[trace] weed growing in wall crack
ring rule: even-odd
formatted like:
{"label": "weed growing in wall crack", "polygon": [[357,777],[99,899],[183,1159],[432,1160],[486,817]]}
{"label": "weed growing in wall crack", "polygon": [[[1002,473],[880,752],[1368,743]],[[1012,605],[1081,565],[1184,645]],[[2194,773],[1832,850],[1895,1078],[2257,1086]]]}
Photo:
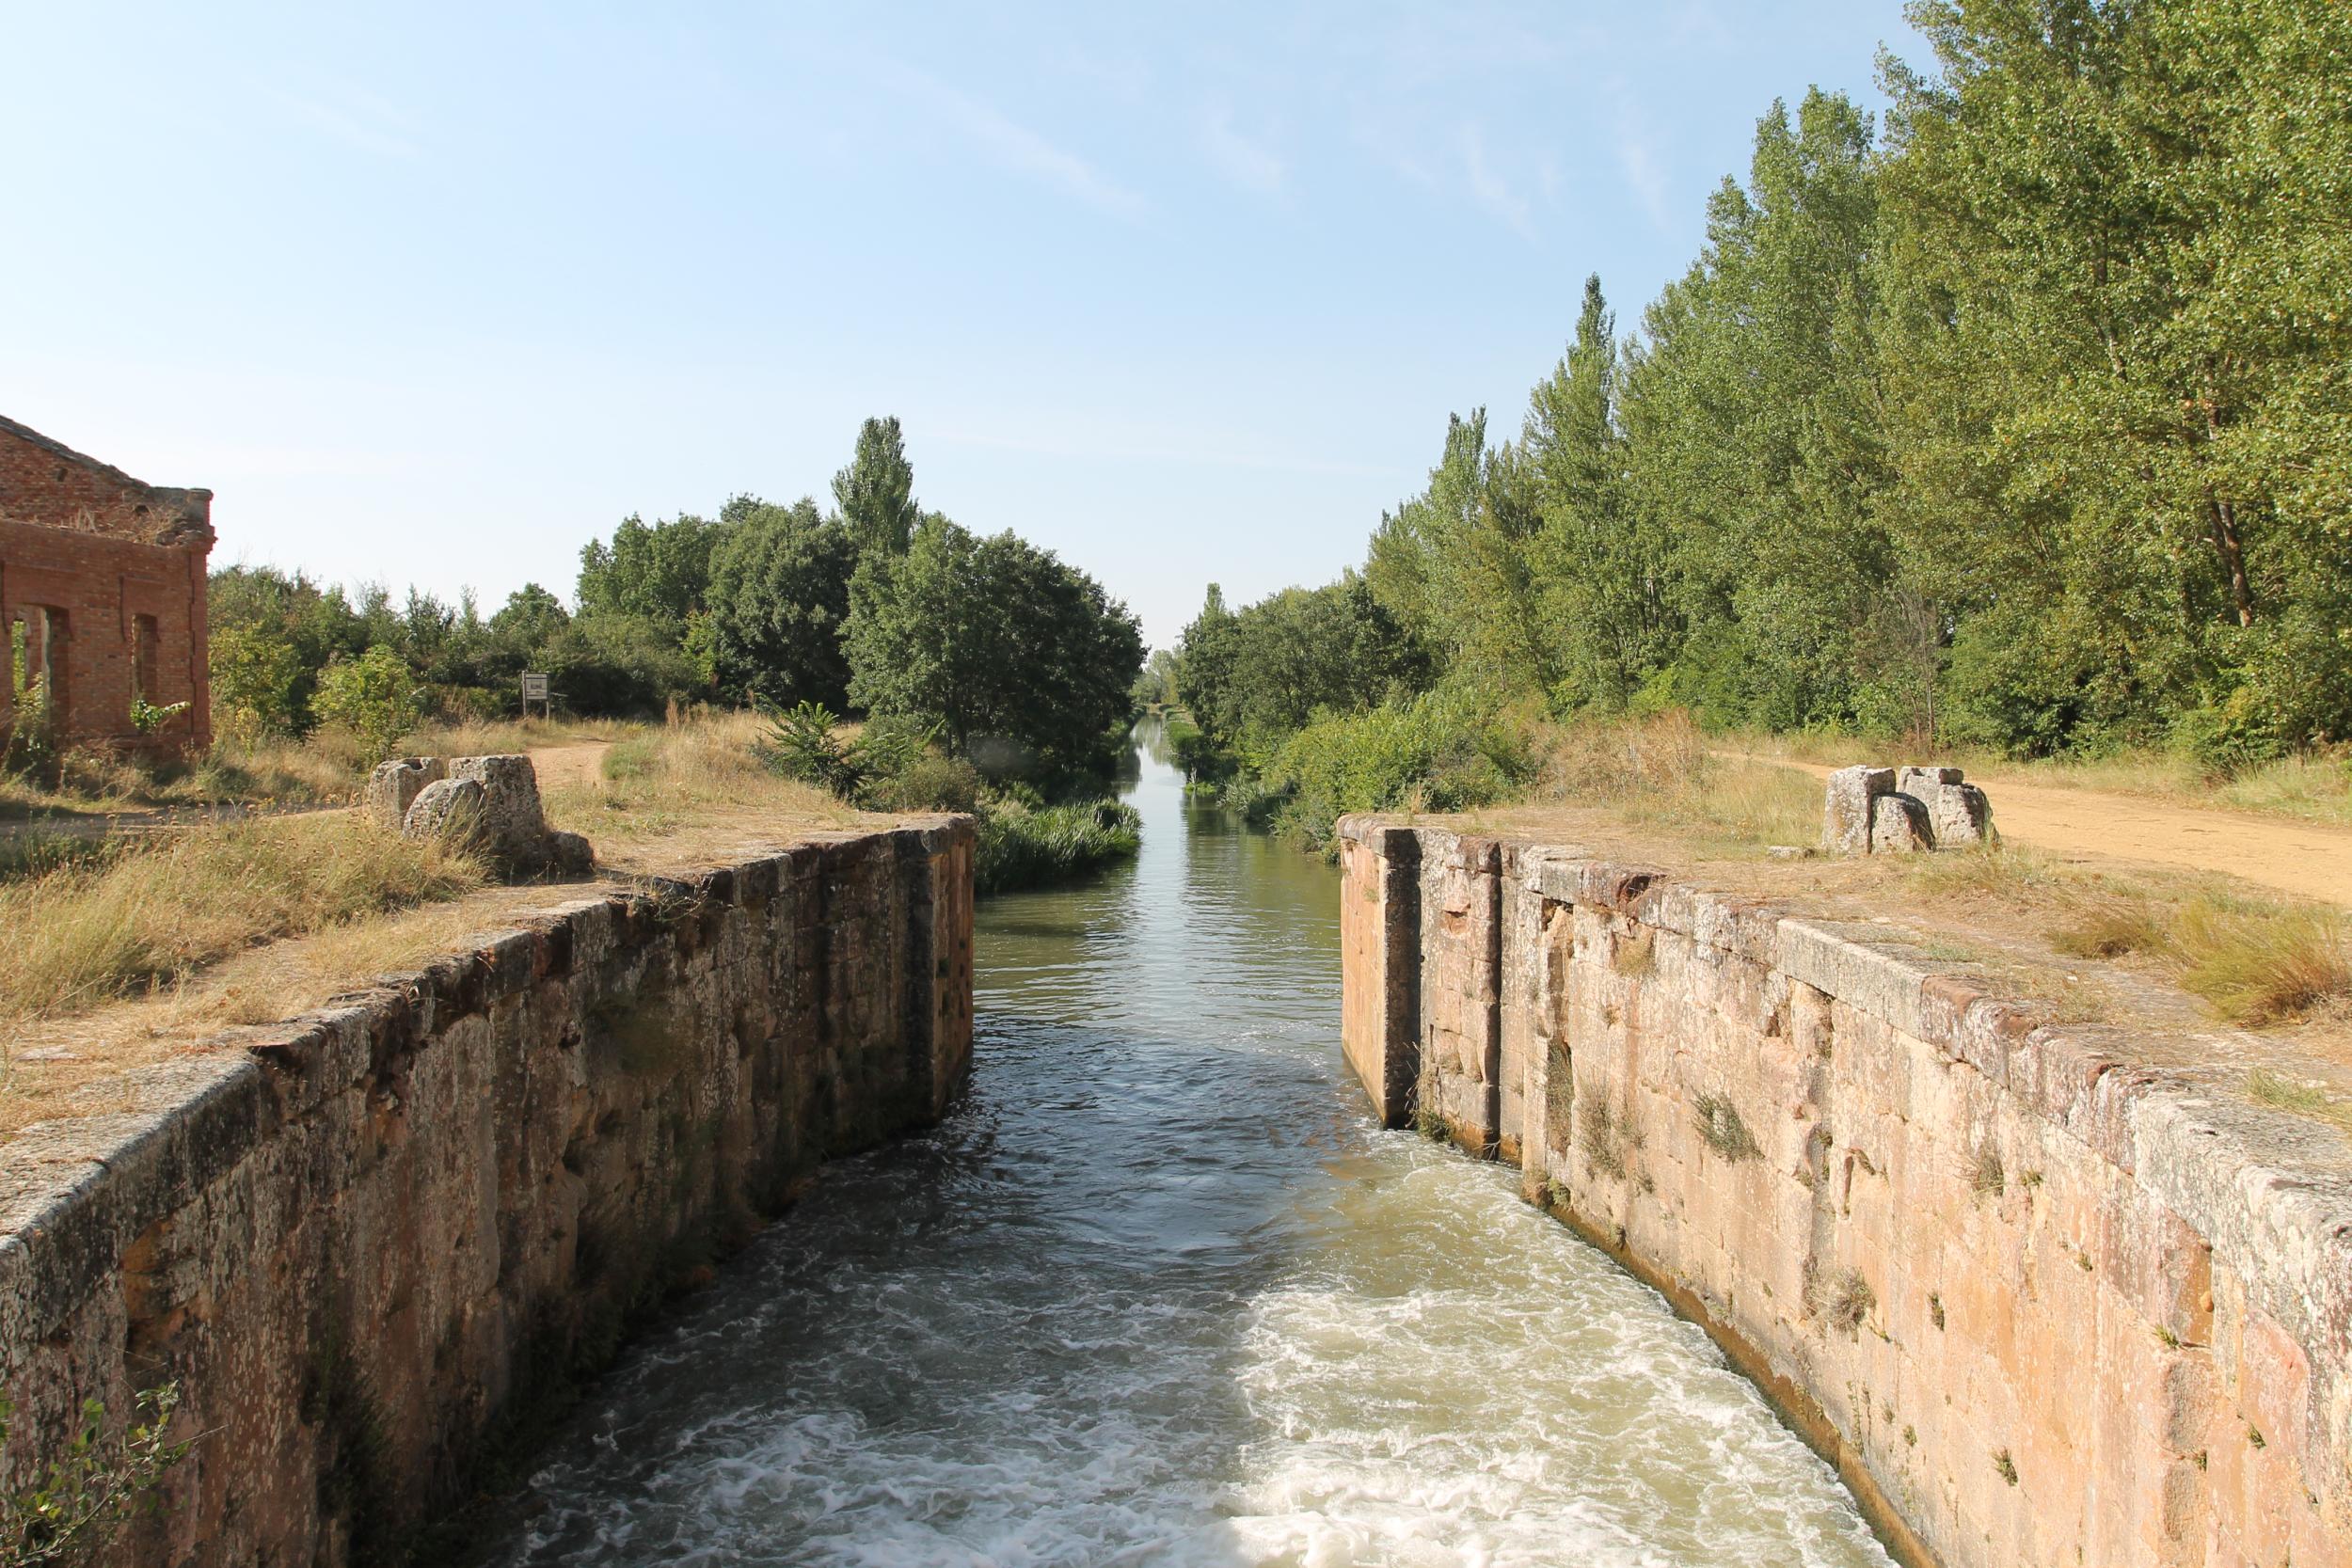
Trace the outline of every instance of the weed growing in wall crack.
{"label": "weed growing in wall crack", "polygon": [[[123,1523],[158,1504],[154,1494],[167,1471],[187,1454],[191,1442],[167,1442],[165,1435],[180,1402],[177,1385],[167,1384],[136,1395],[137,1420],[109,1435],[102,1402],[85,1402],[75,1434],[33,1486],[0,1497],[0,1568],[62,1568],[93,1560]],[[10,1407],[0,1400],[0,1446],[7,1443]]]}
{"label": "weed growing in wall crack", "polygon": [[1728,1098],[1711,1093],[1702,1093],[1695,1100],[1694,1108],[1701,1140],[1718,1155],[1732,1163],[1760,1158],[1760,1148]]}

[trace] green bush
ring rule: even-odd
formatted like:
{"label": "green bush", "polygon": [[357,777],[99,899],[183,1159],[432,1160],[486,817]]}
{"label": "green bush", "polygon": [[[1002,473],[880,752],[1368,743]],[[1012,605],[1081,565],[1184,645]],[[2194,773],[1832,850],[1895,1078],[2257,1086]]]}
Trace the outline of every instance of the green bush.
{"label": "green bush", "polygon": [[914,760],[895,774],[867,782],[864,798],[870,809],[898,812],[945,812],[972,813],[977,808],[984,781],[968,760],[926,754]]}
{"label": "green bush", "polygon": [[390,646],[379,642],[359,657],[332,664],[322,675],[313,706],[322,719],[346,727],[358,740],[369,768],[391,755],[400,739],[415,727],[422,713],[414,673]]}
{"label": "green bush", "polygon": [[857,783],[857,771],[851,762],[849,748],[835,736],[839,718],[820,703],[804,701],[787,710],[761,704],[770,723],[768,734],[756,747],[761,758],[774,770],[801,782],[816,784],[846,799]]}
{"label": "green bush", "polygon": [[1135,854],[1140,846],[1141,818],[1133,807],[1107,800],[1031,809],[1009,802],[994,803],[981,816],[976,854],[975,889],[981,895],[1061,882]]}
{"label": "green bush", "polygon": [[1481,712],[1476,705],[1448,693],[1428,693],[1402,705],[1391,703],[1359,714],[1321,718],[1295,735],[1277,751],[1263,774],[1263,787],[1287,798],[1279,814],[1283,827],[1315,847],[1327,844],[1337,817],[1349,813],[1391,810],[1451,812],[1492,802],[1533,773],[1535,765],[1530,738],[1516,718]]}

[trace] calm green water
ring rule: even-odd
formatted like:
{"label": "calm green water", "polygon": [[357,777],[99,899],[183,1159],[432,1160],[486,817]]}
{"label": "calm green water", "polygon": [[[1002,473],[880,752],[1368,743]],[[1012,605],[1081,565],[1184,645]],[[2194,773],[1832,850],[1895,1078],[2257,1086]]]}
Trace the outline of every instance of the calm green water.
{"label": "calm green water", "polygon": [[1337,876],[1321,863],[1186,807],[1175,773],[1147,755],[1131,794],[1147,825],[1138,863],[1083,888],[993,900],[979,912],[977,1070],[968,1101],[934,1133],[842,1165],[687,1312],[635,1349],[544,1465],[490,1559],[505,1564],[1191,1565],[1253,1564],[1772,1568],[1888,1563],[1833,1475],[1660,1299],[1517,1199],[1510,1175],[1373,1126],[1338,1054]]}

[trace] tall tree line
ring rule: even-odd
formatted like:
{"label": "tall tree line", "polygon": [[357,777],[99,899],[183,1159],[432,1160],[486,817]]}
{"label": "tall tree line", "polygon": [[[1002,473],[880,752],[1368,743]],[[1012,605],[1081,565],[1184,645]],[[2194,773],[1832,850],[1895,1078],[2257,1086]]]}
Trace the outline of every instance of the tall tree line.
{"label": "tall tree line", "polygon": [[[1513,437],[1491,441],[1484,410],[1451,420],[1427,487],[1380,520],[1361,578],[1323,593],[1365,592],[1398,641],[1388,670],[1568,710],[1680,705],[1719,722],[1934,736],[2036,753],[2170,741],[2227,764],[2352,736],[2352,8],[2325,0],[1928,0],[1909,12],[1934,53],[1930,71],[1881,62],[1892,106],[1883,124],[1842,95],[1815,91],[1761,118],[1748,171],[1709,198],[1705,248],[1622,341],[1597,278],[1586,284],[1573,341]],[[1238,626],[1276,616],[1216,602],[1186,638],[1230,666]],[[1205,726],[1238,736],[1257,698],[1207,693]],[[1349,711],[1369,699],[1351,676],[1288,704]]]}
{"label": "tall tree line", "polygon": [[669,702],[815,704],[841,712],[906,719],[934,729],[957,751],[984,750],[1007,772],[1051,780],[1084,772],[1099,759],[1106,731],[1127,717],[1144,653],[1136,620],[1090,577],[1009,531],[980,538],[918,503],[898,419],[866,420],[850,464],[834,476],[831,512],[809,497],[787,505],[738,495],[713,519],[689,515],[649,524],[633,515],[581,549],[573,607],[534,582],[485,618],[469,595],[453,606],[412,591],[402,605],[379,588],[353,595],[271,569],[226,568],[212,578],[215,697],[231,728],[299,734],[319,720],[312,702],[325,670],[380,646],[394,651],[430,704],[450,717],[512,714],[519,672],[543,669],[573,712],[612,715],[660,713]]}

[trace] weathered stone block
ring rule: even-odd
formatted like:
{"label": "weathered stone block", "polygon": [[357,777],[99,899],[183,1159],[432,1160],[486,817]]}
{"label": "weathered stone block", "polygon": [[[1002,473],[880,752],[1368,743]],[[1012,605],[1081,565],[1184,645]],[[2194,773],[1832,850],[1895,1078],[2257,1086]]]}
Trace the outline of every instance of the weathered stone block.
{"label": "weathered stone block", "polygon": [[595,866],[595,854],[589,840],[580,833],[556,830],[548,834],[549,857],[549,869],[560,876],[584,876],[593,873]]}
{"label": "weathered stone block", "polygon": [[1963,770],[1956,767],[1939,766],[1905,766],[1897,770],[1896,791],[1925,799],[1921,794],[1922,788],[1944,784],[1957,784],[1963,781]]}
{"label": "weathered stone block", "polygon": [[1911,853],[1933,847],[1927,810],[1914,796],[1892,792],[1873,799],[1867,847],[1870,853]]}
{"label": "weathered stone block", "polygon": [[1917,790],[1907,791],[1921,800],[1927,811],[1932,846],[1938,849],[1975,847],[1992,839],[1992,819],[1988,798],[1979,786],[1956,781],[1921,785]]}
{"label": "weathered stone block", "polygon": [[532,762],[522,754],[494,754],[454,758],[450,762],[449,777],[453,780],[477,782],[482,788],[481,831],[485,847],[503,861],[519,865],[535,865],[547,860],[547,827]]}
{"label": "weathered stone block", "polygon": [[402,832],[408,838],[465,837],[469,840],[480,832],[485,792],[479,781],[443,778],[424,785],[417,794],[403,817]]}
{"label": "weathered stone block", "polygon": [[1890,768],[1858,766],[1836,770],[1828,781],[1823,827],[1823,847],[1833,852],[1857,854],[1870,852],[1876,800],[1895,791],[1895,771]]}
{"label": "weathered stone block", "polygon": [[363,790],[361,809],[370,820],[389,831],[399,832],[415,799],[427,785],[447,777],[446,760],[436,757],[391,758],[376,766]]}

